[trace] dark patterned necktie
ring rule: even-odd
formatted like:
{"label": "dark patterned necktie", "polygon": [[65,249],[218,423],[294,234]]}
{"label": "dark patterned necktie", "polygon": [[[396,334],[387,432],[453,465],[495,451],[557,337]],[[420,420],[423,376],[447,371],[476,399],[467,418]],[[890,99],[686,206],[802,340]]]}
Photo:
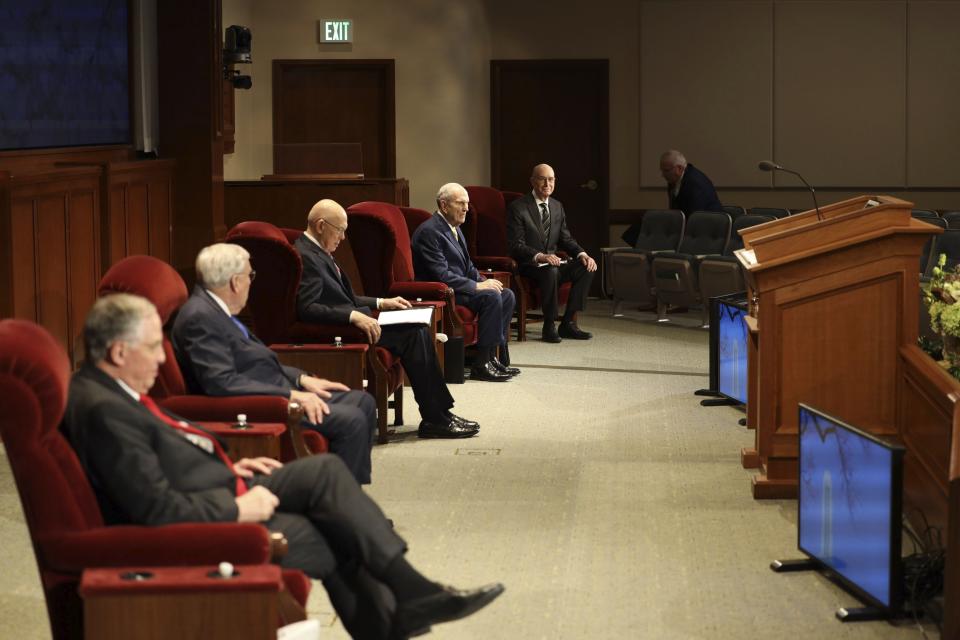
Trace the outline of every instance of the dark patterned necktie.
{"label": "dark patterned necktie", "polygon": [[540,203],[541,211],[541,219],[544,241],[545,243],[549,241],[551,224],[550,226],[550,215],[547,203]]}

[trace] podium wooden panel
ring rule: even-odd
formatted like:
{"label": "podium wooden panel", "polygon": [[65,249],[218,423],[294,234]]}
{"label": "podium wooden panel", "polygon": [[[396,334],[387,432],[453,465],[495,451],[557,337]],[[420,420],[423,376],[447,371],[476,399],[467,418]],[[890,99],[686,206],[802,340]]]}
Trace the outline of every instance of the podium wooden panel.
{"label": "podium wooden panel", "polygon": [[746,272],[756,333],[751,345],[753,367],[750,376],[756,423],[755,449],[743,451],[744,466],[759,465],[760,472],[753,480],[754,498],[792,498],[797,494],[797,404],[803,401],[878,435],[898,434],[897,393],[900,348],[917,342],[919,276],[917,266],[924,242],[940,229],[911,218],[912,203],[886,196],[862,196],[821,208],[822,221],[813,210],[744,230],[744,250],[737,252]]}

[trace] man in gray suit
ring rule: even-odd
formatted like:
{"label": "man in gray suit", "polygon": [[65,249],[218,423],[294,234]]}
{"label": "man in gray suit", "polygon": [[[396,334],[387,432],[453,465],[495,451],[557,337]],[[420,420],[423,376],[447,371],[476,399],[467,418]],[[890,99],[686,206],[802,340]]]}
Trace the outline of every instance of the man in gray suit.
{"label": "man in gray suit", "polygon": [[[513,201],[507,210],[507,242],[510,255],[518,262],[520,274],[536,281],[541,292],[544,318],[542,341],[559,344],[562,338],[585,340],[592,338],[591,334],[580,329],[574,319],[574,314],[584,308],[587,295],[597,264],[568,232],[563,204],[551,197],[555,184],[554,170],[547,164],[538,164],[533,170],[530,181],[533,188],[531,192]],[[564,282],[573,282],[567,303],[558,331],[555,324],[558,313],[558,287]],[[563,259],[557,255],[558,249],[567,253],[571,258]]]}

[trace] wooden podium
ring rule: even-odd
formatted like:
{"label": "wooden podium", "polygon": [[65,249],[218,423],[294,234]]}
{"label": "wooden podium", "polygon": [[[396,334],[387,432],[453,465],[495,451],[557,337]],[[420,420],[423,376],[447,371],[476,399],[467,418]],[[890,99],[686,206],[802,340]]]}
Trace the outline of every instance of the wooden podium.
{"label": "wooden podium", "polygon": [[815,209],[743,230],[744,249],[736,253],[745,269],[750,303],[750,364],[748,387],[748,425],[756,428],[755,449],[742,451],[743,466],[760,470],[753,480],[754,498],[792,498],[797,495],[798,403],[802,401],[878,435],[898,436],[897,397],[901,346],[915,346],[918,338],[919,262],[924,243],[941,229],[911,218],[912,203],[886,196],[862,196],[820,208],[821,219]]}

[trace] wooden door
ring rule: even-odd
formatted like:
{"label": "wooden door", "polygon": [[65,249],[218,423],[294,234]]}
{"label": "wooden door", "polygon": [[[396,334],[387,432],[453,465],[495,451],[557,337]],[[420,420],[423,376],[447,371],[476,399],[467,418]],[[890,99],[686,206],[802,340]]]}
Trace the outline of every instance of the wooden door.
{"label": "wooden door", "polygon": [[[274,60],[273,65],[273,146],[303,143],[341,143],[330,148],[335,150],[345,143],[361,143],[363,172],[366,178],[395,178],[394,60]],[[276,153],[273,167],[277,171]]]}
{"label": "wooden door", "polygon": [[[529,178],[533,167],[539,163],[548,163],[555,170],[557,181],[554,197],[563,203],[571,233],[590,255],[599,261],[600,247],[607,244],[609,196],[609,155],[608,60],[493,60],[491,64],[491,179],[493,187],[526,193],[531,189]],[[594,278],[594,295],[599,291],[599,278]]]}

